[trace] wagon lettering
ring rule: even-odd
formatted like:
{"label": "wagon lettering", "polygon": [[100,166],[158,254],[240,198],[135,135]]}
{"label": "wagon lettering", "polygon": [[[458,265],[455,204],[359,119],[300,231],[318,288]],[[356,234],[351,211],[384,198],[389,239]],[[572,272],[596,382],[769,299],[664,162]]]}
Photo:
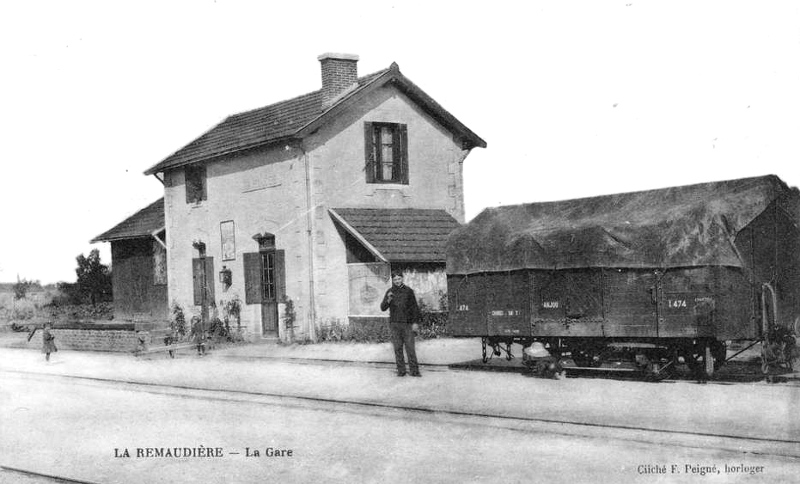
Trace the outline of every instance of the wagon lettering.
{"label": "wagon lettering", "polygon": [[675,308],[685,308],[687,307],[686,300],[684,299],[678,299],[674,300],[670,299],[669,301],[668,299],[668,307]]}
{"label": "wagon lettering", "polygon": [[501,310],[494,310],[491,312],[491,316],[504,316],[505,314],[505,312]]}
{"label": "wagon lettering", "polygon": [[558,309],[559,307],[559,301],[544,301],[542,305],[543,309]]}
{"label": "wagon lettering", "polygon": [[460,304],[458,307],[458,311],[467,311],[469,310],[469,306],[466,304]]}

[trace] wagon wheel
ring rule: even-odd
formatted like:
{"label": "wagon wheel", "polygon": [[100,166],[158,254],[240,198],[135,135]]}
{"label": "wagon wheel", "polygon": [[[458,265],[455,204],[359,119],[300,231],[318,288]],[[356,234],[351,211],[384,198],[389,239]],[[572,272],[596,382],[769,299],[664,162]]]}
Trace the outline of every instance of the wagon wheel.
{"label": "wagon wheel", "polygon": [[712,345],[708,343],[702,343],[691,348],[683,355],[686,363],[689,368],[698,378],[705,379],[711,378],[716,370],[720,367],[723,362],[718,360],[714,355],[719,354],[719,350],[712,348]]}

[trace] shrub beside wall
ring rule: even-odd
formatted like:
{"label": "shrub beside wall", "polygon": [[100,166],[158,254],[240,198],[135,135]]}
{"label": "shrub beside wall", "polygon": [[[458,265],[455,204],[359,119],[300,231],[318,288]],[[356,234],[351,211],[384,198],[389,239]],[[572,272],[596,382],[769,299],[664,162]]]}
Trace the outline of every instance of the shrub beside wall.
{"label": "shrub beside wall", "polygon": [[[391,341],[391,335],[388,317],[349,317],[349,325],[336,320],[323,323],[317,333],[320,342],[329,342],[346,341],[379,343]],[[447,313],[438,311],[427,311],[423,308],[419,328],[418,339],[433,339],[445,336],[447,321]]]}

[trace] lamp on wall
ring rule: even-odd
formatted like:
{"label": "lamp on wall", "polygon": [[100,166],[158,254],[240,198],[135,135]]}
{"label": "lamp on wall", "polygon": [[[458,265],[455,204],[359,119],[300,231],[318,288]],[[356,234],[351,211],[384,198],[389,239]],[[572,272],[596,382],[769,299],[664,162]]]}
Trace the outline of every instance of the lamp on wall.
{"label": "lamp on wall", "polygon": [[261,251],[267,250],[275,248],[275,235],[267,232],[262,233],[258,233],[253,236],[253,239],[258,243],[260,252]]}
{"label": "lamp on wall", "polygon": [[231,286],[232,282],[232,271],[225,266],[224,265],[222,269],[219,273],[219,281],[223,286],[226,289]]}

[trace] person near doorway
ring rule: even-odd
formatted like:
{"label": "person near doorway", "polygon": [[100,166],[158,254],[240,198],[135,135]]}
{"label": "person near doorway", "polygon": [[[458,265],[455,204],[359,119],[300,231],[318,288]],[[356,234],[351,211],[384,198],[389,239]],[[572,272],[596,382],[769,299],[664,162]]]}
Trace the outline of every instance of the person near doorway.
{"label": "person near doorway", "polygon": [[420,318],[420,313],[416,298],[412,289],[405,285],[402,273],[398,272],[392,272],[392,286],[387,291],[380,306],[382,311],[389,310],[390,318],[390,328],[397,369],[397,375],[401,377],[406,375],[406,368],[404,356],[404,348],[407,355],[410,375],[416,377],[421,376],[415,351],[415,334],[418,330],[418,322]]}

